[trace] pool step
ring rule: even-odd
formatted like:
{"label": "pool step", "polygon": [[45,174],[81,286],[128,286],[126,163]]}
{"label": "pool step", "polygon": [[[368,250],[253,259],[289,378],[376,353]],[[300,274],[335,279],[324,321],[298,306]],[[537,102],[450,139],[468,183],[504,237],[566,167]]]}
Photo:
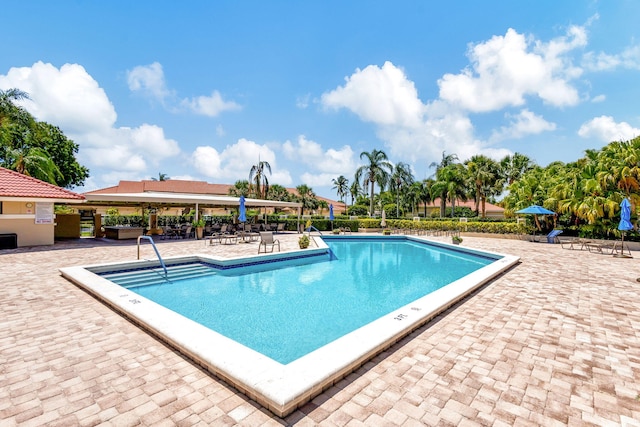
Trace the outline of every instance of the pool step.
{"label": "pool step", "polygon": [[217,270],[201,264],[186,264],[186,265],[167,266],[167,277],[164,276],[164,272],[160,267],[152,269],[148,269],[136,271],[120,272],[101,275],[103,277],[126,288],[142,286],[156,285],[188,278],[194,278],[208,276],[217,274]]}

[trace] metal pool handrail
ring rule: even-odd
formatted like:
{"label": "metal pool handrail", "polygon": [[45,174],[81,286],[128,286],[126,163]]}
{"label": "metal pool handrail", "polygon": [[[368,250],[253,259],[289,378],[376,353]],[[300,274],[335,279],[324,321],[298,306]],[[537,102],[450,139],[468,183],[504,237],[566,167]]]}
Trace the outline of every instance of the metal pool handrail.
{"label": "metal pool handrail", "polygon": [[137,258],[139,261],[140,257],[140,241],[141,239],[145,239],[149,240],[163,268],[165,277],[167,277],[168,274],[167,269],[164,262],[161,257],[153,240],[150,236],[138,236],[137,239]]}

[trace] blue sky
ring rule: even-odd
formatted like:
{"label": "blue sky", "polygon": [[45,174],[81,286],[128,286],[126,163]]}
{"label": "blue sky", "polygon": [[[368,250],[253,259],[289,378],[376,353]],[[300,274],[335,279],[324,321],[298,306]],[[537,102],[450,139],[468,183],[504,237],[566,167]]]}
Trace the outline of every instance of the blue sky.
{"label": "blue sky", "polygon": [[116,184],[121,179],[148,179],[162,172],[175,179],[195,179],[224,184],[247,178],[251,166],[264,159],[273,167],[268,181],[290,187],[306,182],[319,195],[336,198],[331,180],[342,174],[352,181],[363,151],[384,150],[392,162],[410,163],[417,180],[432,176],[431,163],[452,152],[462,160],[479,153],[498,159],[519,151],[543,166],[554,160],[569,162],[582,157],[585,149],[597,149],[614,140],[626,140],[640,135],[640,72],[640,1],[532,1],[328,1],[314,2],[272,1],[110,1],[29,1],[4,3],[0,38],[4,43],[0,59],[0,89],[20,88],[32,96],[23,105],[39,119],[57,125],[80,146],[78,158],[92,172],[83,189],[89,190]]}

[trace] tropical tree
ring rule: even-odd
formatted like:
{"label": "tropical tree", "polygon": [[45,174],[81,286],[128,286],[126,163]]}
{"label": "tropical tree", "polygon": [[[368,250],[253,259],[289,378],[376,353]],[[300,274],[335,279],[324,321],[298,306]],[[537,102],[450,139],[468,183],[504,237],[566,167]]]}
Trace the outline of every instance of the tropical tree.
{"label": "tropical tree", "polygon": [[446,191],[446,187],[445,183],[439,181],[438,175],[441,170],[446,167],[453,164],[458,160],[458,156],[455,154],[451,154],[447,155],[445,151],[443,151],[440,163],[432,162],[429,167],[431,168],[435,167],[435,171],[434,176],[436,177],[436,181],[432,187],[432,192],[433,190],[432,196],[434,199],[439,196],[440,200],[440,218],[444,217],[445,213],[447,196]]}
{"label": "tropical tree", "polygon": [[166,174],[159,172],[158,174],[158,178],[152,177],[151,176],[151,180],[156,181],[165,181],[170,180],[170,177]]}
{"label": "tropical tree", "polygon": [[269,184],[266,172],[271,173],[271,168],[270,164],[266,161],[259,161],[257,164],[252,166],[249,175],[249,181],[253,186],[254,192],[257,198],[265,199],[269,189]]}
{"label": "tropical tree", "polygon": [[234,186],[229,188],[228,193],[230,196],[237,197],[243,196],[248,197],[250,194],[250,186],[249,181],[245,180],[239,180],[235,182]]}
{"label": "tropical tree", "polygon": [[348,194],[349,190],[348,179],[341,175],[340,176],[332,180],[333,185],[332,189],[336,190],[338,196],[340,201],[345,205],[345,215],[346,213],[346,205],[344,201],[345,196]]}
{"label": "tropical tree", "polygon": [[283,201],[287,202],[292,200],[292,196],[286,188],[281,185],[277,184],[269,185],[269,189],[267,195],[267,200]]}
{"label": "tropical tree", "polygon": [[414,177],[410,167],[407,163],[399,162],[392,167],[392,169],[389,184],[390,189],[396,194],[396,216],[399,217],[400,204],[405,205],[404,197],[401,198],[401,191],[403,188],[407,190],[414,181]]}
{"label": "tropical tree", "polygon": [[362,194],[362,190],[360,184],[358,180],[354,180],[350,186],[349,188],[349,192],[351,199],[351,206],[353,206],[358,197]]}
{"label": "tropical tree", "polygon": [[411,185],[410,190],[411,198],[412,202],[416,204],[423,203],[424,207],[424,216],[426,219],[427,213],[427,205],[433,201],[431,188],[434,182],[434,180],[430,178],[424,180],[415,182]]}
{"label": "tropical tree", "polygon": [[[432,192],[438,195],[446,201],[451,201],[451,216],[454,217],[455,206],[455,202],[459,199],[463,201],[467,201],[466,171],[463,165],[458,163],[453,163],[442,168],[437,172],[436,179],[432,186]],[[441,207],[441,216],[445,215]]]}
{"label": "tropical tree", "polygon": [[298,194],[297,201],[302,204],[301,215],[304,214],[304,209],[312,210],[318,208],[318,201],[315,194],[311,188],[305,184],[302,184],[298,186],[297,185],[296,190]]}
{"label": "tropical tree", "polygon": [[[0,165],[7,168],[24,167],[26,171],[36,177],[63,187],[71,187],[83,184],[85,179],[89,176],[89,170],[85,167],[80,165],[75,157],[79,146],[66,137],[59,128],[48,123],[36,121],[25,109],[15,104],[14,102],[29,98],[27,94],[17,89],[10,89],[5,91],[0,90]],[[51,167],[50,163],[54,164],[55,168]]]}
{"label": "tropical tree", "polygon": [[485,207],[486,201],[489,196],[498,192],[496,187],[500,181],[500,171],[498,163],[484,155],[474,155],[465,163],[470,180],[473,184],[474,189],[475,209],[476,215],[480,211],[479,207],[481,204],[481,217],[485,218],[486,209]]}
{"label": "tropical tree", "polygon": [[377,182],[382,190],[387,184],[392,168],[392,166],[385,152],[380,150],[375,149],[370,152],[362,152],[360,155],[360,159],[365,158],[367,163],[356,170],[355,179],[357,181],[363,180],[363,185],[364,191],[368,190],[370,185],[370,216],[374,216],[374,196],[375,192],[374,187]]}
{"label": "tropical tree", "polygon": [[510,185],[512,184],[527,172],[534,168],[535,164],[530,158],[525,155],[516,152],[512,155],[505,156],[500,162],[500,172],[505,181],[506,185]]}
{"label": "tropical tree", "polygon": [[19,173],[39,179],[50,183],[56,185],[56,181],[61,177],[61,173],[46,151],[40,148],[34,147],[26,149],[9,149],[7,158],[11,160],[11,168]]}

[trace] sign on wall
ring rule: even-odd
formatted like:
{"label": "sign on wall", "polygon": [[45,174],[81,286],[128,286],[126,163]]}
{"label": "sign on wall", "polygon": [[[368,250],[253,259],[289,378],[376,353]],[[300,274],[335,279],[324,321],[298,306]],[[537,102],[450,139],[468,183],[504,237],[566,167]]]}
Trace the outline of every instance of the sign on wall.
{"label": "sign on wall", "polygon": [[52,224],[54,221],[54,207],[53,203],[36,203],[35,224]]}

